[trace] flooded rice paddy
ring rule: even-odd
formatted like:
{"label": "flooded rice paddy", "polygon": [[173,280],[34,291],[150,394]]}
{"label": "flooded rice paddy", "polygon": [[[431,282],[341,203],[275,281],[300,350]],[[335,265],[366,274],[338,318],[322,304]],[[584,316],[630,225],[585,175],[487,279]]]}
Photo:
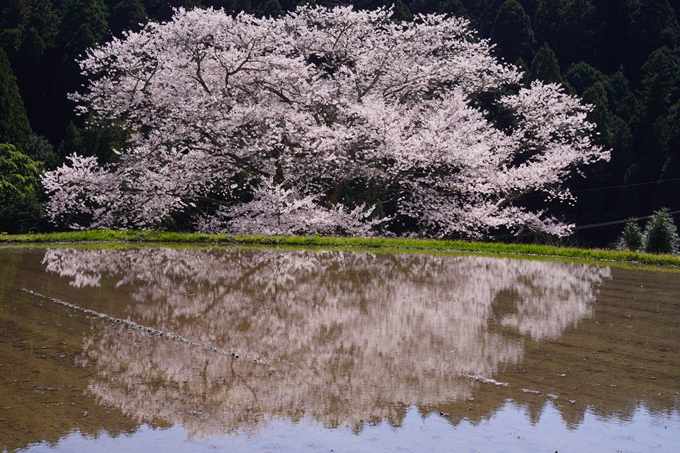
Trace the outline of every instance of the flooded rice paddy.
{"label": "flooded rice paddy", "polygon": [[680,443],[680,273],[562,262],[477,256],[247,248],[106,248],[66,247],[0,249],[0,450],[11,452],[139,451],[150,448],[163,452],[208,451],[373,452],[377,451],[540,452],[678,452]]}

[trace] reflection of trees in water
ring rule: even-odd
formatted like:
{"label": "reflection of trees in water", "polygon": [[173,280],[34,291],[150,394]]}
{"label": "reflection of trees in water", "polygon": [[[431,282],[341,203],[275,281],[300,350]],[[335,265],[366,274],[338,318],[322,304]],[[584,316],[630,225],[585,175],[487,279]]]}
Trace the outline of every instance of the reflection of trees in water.
{"label": "reflection of trees in water", "polygon": [[99,285],[103,277],[116,279],[118,288],[129,290],[135,302],[124,315],[140,323],[243,353],[267,356],[271,366],[248,364],[179,343],[168,342],[137,332],[106,328],[101,340],[87,343],[83,360],[95,360],[99,371],[91,387],[102,399],[142,418],[157,416],[181,423],[196,433],[226,432],[229,427],[259,427],[263,413],[295,420],[306,413],[331,426],[386,419],[395,422],[409,404],[428,405],[469,397],[471,385],[462,375],[492,376],[502,365],[514,364],[524,354],[520,334],[529,334],[535,341],[557,338],[565,328],[590,315],[599,283],[610,276],[609,268],[554,262],[527,261],[469,256],[446,256],[239,249],[189,249],[91,250],[53,249],[45,254],[47,270],[69,278],[75,287]]}

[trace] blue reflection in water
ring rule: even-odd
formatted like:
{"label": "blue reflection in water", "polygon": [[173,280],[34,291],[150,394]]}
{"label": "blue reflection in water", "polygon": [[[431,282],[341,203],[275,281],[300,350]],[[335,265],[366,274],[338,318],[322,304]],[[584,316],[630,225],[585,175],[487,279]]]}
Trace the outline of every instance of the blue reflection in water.
{"label": "blue reflection in water", "polygon": [[242,432],[232,436],[213,436],[206,439],[192,438],[188,432],[178,425],[168,429],[152,429],[145,424],[132,435],[112,438],[103,433],[97,440],[74,432],[53,447],[38,445],[27,448],[30,453],[49,452],[137,452],[149,449],[165,453],[178,452],[212,452],[216,451],[245,452],[259,451],[296,452],[437,452],[453,451],[462,452],[602,452],[606,451],[675,453],[680,450],[680,415],[656,416],[639,407],[629,422],[605,420],[588,411],[582,424],[576,429],[569,429],[553,404],[547,406],[538,424],[530,424],[523,409],[509,403],[488,420],[475,424],[465,421],[454,427],[444,418],[434,415],[423,418],[415,407],[410,408],[401,426],[396,428],[384,423],[367,427],[357,435],[347,428],[327,429],[309,417],[295,424],[276,420],[255,436],[248,436]]}

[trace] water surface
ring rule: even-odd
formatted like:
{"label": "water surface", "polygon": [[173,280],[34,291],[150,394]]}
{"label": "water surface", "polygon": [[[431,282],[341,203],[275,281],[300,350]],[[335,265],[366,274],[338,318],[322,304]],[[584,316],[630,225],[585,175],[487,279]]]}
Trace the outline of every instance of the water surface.
{"label": "water surface", "polygon": [[165,451],[593,451],[679,451],[680,330],[680,274],[562,262],[471,256],[235,248],[122,248],[61,247],[0,250],[0,447],[7,451],[118,451],[161,448]]}

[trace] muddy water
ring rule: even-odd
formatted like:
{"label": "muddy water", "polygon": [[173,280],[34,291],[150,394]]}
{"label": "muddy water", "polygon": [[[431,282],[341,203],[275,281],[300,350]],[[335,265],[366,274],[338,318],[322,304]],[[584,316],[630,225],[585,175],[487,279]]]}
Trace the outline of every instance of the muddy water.
{"label": "muddy water", "polygon": [[680,273],[558,262],[470,256],[233,248],[64,248],[0,249],[0,449],[6,451],[138,451],[148,447],[165,451],[631,451],[680,452]]}

